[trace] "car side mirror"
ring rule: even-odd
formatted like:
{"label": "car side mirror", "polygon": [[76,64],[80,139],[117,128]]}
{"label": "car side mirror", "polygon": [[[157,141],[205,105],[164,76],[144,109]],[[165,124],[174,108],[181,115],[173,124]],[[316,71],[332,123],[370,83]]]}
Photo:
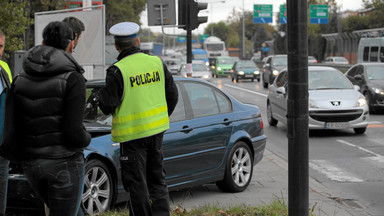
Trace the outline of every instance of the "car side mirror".
{"label": "car side mirror", "polygon": [[277,93],[280,94],[286,94],[286,91],[284,87],[278,87],[276,90]]}

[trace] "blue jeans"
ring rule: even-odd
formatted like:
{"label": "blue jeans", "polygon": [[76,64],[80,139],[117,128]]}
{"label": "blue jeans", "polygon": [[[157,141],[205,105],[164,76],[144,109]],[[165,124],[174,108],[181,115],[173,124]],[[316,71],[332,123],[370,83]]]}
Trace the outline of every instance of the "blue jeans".
{"label": "blue jeans", "polygon": [[6,207],[7,196],[8,184],[8,179],[9,165],[9,161],[2,157],[0,157],[0,215],[5,215]]}
{"label": "blue jeans", "polygon": [[84,215],[80,207],[81,199],[83,193],[84,181],[84,158],[83,154],[77,154],[71,158],[49,159],[36,159],[24,161],[22,163],[22,169],[31,186],[49,208],[50,212],[49,216],[79,216]]}

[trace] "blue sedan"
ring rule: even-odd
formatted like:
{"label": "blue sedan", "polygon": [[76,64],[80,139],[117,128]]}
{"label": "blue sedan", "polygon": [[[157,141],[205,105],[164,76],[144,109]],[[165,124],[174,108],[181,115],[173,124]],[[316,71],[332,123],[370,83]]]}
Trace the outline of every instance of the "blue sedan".
{"label": "blue sedan", "polygon": [[[215,86],[203,80],[188,78],[175,77],[175,81],[179,92],[179,101],[170,119],[170,129],[164,134],[163,148],[167,182],[170,191],[202,184],[214,182],[223,192],[241,192],[247,188],[252,178],[254,166],[262,159],[266,144],[261,113],[257,106],[244,104],[238,101]],[[86,164],[85,171],[84,192],[82,198],[82,207],[88,214],[93,215],[106,211],[116,203],[127,201],[129,197],[122,184],[120,175],[119,144],[112,142],[110,132],[111,116],[105,116],[98,108],[93,97],[104,84],[104,80],[92,80],[87,83],[87,100],[85,116],[85,126],[91,133],[93,138],[90,145],[85,151]],[[42,207],[42,203],[36,195],[29,187],[26,180],[17,164],[12,164],[9,179],[8,210],[19,209],[33,209]]]}

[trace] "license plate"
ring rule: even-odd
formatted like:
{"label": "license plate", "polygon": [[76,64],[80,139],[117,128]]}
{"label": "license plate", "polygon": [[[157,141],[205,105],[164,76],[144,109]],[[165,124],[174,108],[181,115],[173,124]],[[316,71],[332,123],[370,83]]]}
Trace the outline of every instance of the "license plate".
{"label": "license plate", "polygon": [[247,77],[251,78],[254,76],[252,75],[245,75],[245,77],[246,77],[249,78]]}
{"label": "license plate", "polygon": [[325,128],[329,129],[333,129],[348,128],[349,126],[348,122],[329,122],[325,123]]}

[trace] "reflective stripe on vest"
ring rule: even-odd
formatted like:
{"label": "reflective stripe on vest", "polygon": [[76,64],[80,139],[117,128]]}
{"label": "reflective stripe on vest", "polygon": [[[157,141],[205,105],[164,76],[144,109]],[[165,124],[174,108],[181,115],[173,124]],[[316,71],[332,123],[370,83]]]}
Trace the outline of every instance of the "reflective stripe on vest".
{"label": "reflective stripe on vest", "polygon": [[146,55],[142,53],[138,53],[126,57],[115,64],[120,70],[122,74],[124,82],[124,90],[122,102],[116,110],[112,120],[112,129],[111,133],[113,142],[123,142],[146,137],[154,135],[169,129],[169,123],[167,105],[165,95],[165,81],[162,61],[158,57]]}
{"label": "reflective stripe on vest", "polygon": [[11,71],[7,63],[1,60],[0,61],[0,66],[7,72],[9,79],[10,83],[12,83],[12,76]]}

